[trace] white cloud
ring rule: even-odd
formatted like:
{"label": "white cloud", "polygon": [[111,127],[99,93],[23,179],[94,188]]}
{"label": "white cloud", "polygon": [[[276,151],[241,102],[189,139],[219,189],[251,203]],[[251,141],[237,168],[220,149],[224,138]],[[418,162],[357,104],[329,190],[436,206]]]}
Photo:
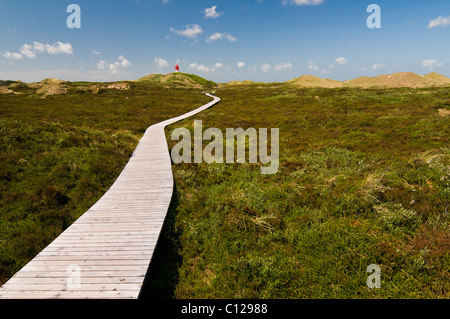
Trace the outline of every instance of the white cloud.
{"label": "white cloud", "polygon": [[109,65],[106,61],[102,60],[97,64],[97,69],[99,70],[103,70],[108,69],[114,74],[118,72],[119,68],[124,68],[132,65],[131,64],[125,57],[124,57],[119,55],[118,60],[110,64]]}
{"label": "white cloud", "polygon": [[33,45],[28,44],[24,44],[20,50],[21,54],[29,58],[35,58],[37,53],[46,53],[52,55],[57,55],[62,54],[73,55],[73,49],[70,43],[63,43],[58,41],[54,45],[39,43],[41,42],[33,42]]}
{"label": "white cloud", "polygon": [[293,67],[291,63],[281,63],[279,64],[274,66],[274,69],[275,71],[279,71]]}
{"label": "white cloud", "polygon": [[209,37],[207,38],[206,42],[216,41],[223,38],[223,37],[222,33],[215,33],[213,34]]}
{"label": "white cloud", "polygon": [[6,52],[3,56],[10,59],[21,59],[25,57],[32,59],[37,57],[37,53],[46,53],[52,55],[64,54],[71,55],[73,54],[73,49],[70,43],[63,43],[58,41],[54,45],[39,43],[41,42],[33,42],[33,44],[24,44],[20,49],[20,53],[16,53]]}
{"label": "white cloud", "polygon": [[202,27],[196,24],[192,24],[190,25],[186,25],[186,29],[184,30],[177,30],[171,27],[170,30],[170,31],[179,35],[185,36],[189,38],[196,38],[198,34],[200,34],[203,32]]}
{"label": "white cloud", "polygon": [[[249,66],[248,68],[252,73],[256,73],[257,71],[261,71],[265,73],[266,73],[272,70],[278,71],[292,67],[292,64],[290,63],[281,63],[274,66],[271,65],[267,63],[263,63],[259,66],[257,65]],[[239,64],[238,62],[238,67],[243,67],[246,65],[242,62],[240,62]]]}
{"label": "white cloud", "polygon": [[121,56],[118,57],[120,66],[125,67],[131,66],[131,64],[125,57]]}
{"label": "white cloud", "polygon": [[294,5],[300,6],[305,5],[319,5],[325,2],[323,1],[325,0],[283,0],[282,4],[285,5],[289,4]]}
{"label": "white cloud", "polygon": [[264,63],[261,65],[261,68],[262,72],[267,72],[272,68],[270,64]]}
{"label": "white cloud", "polygon": [[225,33],[215,33],[206,39],[206,42],[210,42],[219,40],[223,39],[227,39],[228,41],[233,42],[237,41],[237,39],[233,36],[231,34]]}
{"label": "white cloud", "polygon": [[254,65],[255,66],[248,67],[249,70],[253,73],[254,73],[258,70],[258,66]]}
{"label": "white cloud", "polygon": [[371,69],[374,70],[380,69],[385,67],[385,64],[375,64],[373,65],[372,65]]}
{"label": "white cloud", "polygon": [[95,55],[99,55],[102,53],[99,51],[93,50],[93,54]]}
{"label": "white cloud", "polygon": [[102,70],[104,70],[107,66],[108,64],[103,60],[101,60],[97,65],[97,69]]}
{"label": "white cloud", "polygon": [[347,62],[346,58],[342,57],[339,57],[335,59],[334,62],[339,65],[343,65],[347,64]]}
{"label": "white cloud", "polygon": [[444,27],[450,25],[450,16],[445,17],[439,16],[438,18],[431,20],[430,21],[428,27],[429,28],[433,28],[438,26],[442,26]]}
{"label": "white cloud", "polygon": [[21,54],[28,58],[35,58],[36,56],[36,54],[34,52],[35,50],[33,46],[28,44],[24,44],[21,48],[20,50]]}
{"label": "white cloud", "polygon": [[115,74],[118,72],[118,65],[114,63],[114,64],[109,65],[109,68],[112,73]]}
{"label": "white cloud", "polygon": [[4,57],[8,59],[23,59],[23,56],[21,54],[17,53],[15,53],[7,52],[3,54]]}
{"label": "white cloud", "polygon": [[169,63],[165,60],[161,58],[155,58],[154,60],[158,68],[162,68],[170,66],[169,65]]}
{"label": "white cloud", "polygon": [[422,67],[437,68],[442,66],[444,64],[434,59],[427,59],[422,61],[421,64]]}
{"label": "white cloud", "polygon": [[237,67],[240,68],[244,67],[245,65],[245,63],[243,62],[238,62]]}
{"label": "white cloud", "polygon": [[205,66],[205,65],[202,64],[200,65],[196,63],[192,63],[191,65],[190,63],[190,69],[191,69],[204,73],[208,73],[212,70],[210,68]]}
{"label": "white cloud", "polygon": [[196,71],[203,73],[212,73],[216,71],[218,69],[224,67],[224,64],[221,62],[217,62],[213,65],[215,66],[208,67],[202,64],[192,63],[189,66],[190,69]]}
{"label": "white cloud", "polygon": [[308,69],[311,71],[317,71],[319,68],[318,67],[313,60],[310,59],[308,62]]}
{"label": "white cloud", "polygon": [[48,54],[65,54],[72,55],[73,53],[73,49],[70,43],[65,43],[57,42],[56,44],[52,45],[47,44],[45,45],[45,49]]}
{"label": "white cloud", "polygon": [[73,49],[70,43],[63,43],[59,41],[52,45],[48,44],[43,44],[38,42],[34,42],[33,45],[34,50],[40,52],[45,52],[49,54],[55,55],[60,54],[69,54],[69,55],[73,54]]}
{"label": "white cloud", "polygon": [[[57,46],[54,46],[54,47],[48,44],[44,44],[39,42],[33,42],[33,45],[31,45],[25,44],[22,48],[22,49],[27,50],[32,50],[37,51],[42,53],[46,51],[46,46],[54,48]],[[52,52],[54,51],[53,49]]]}
{"label": "white cloud", "polygon": [[213,7],[205,9],[204,11],[205,15],[205,18],[217,18],[224,13],[222,12],[217,12],[216,10],[217,6],[213,6]]}

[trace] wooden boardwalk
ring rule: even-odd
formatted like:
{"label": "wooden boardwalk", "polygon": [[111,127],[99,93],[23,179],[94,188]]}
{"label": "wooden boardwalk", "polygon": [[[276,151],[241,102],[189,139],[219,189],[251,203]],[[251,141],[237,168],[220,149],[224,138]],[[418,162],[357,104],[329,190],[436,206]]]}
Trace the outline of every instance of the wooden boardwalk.
{"label": "wooden boardwalk", "polygon": [[215,100],[195,110],[178,117],[150,126],[143,136],[128,163],[115,182],[99,201],[95,204],[66,230],[0,288],[0,298],[17,299],[55,299],[64,298],[73,299],[84,298],[88,299],[92,298],[137,299],[139,294],[170,204],[173,191],[173,179],[170,156],[165,135],[164,128],[168,125],[196,114],[216,104],[221,99],[207,94]]}

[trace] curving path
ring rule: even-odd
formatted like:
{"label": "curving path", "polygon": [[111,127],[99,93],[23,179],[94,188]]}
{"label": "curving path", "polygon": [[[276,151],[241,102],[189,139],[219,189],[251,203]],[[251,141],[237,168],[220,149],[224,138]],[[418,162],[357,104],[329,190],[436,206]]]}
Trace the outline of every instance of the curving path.
{"label": "curving path", "polygon": [[214,101],[183,115],[150,126],[146,131],[126,166],[115,182],[103,197],[48,246],[0,288],[0,298],[25,299],[90,298],[138,298],[149,265],[163,224],[169,207],[173,191],[173,179],[171,163],[164,128],[168,125],[194,115],[218,103],[220,98],[208,94]]}

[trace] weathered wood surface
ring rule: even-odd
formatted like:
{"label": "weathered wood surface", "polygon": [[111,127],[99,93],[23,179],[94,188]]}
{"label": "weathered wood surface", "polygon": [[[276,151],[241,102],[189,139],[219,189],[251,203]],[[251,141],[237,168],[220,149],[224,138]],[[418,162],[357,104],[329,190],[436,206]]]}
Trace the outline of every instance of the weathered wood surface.
{"label": "weathered wood surface", "polygon": [[217,97],[207,94],[213,101],[189,113],[150,126],[146,131],[126,166],[109,190],[105,193],[103,197],[49,245],[0,288],[0,298],[27,299],[97,298],[134,299],[138,297],[169,207],[173,191],[173,179],[170,156],[165,135],[164,128],[168,125],[196,114],[212,106],[221,100]]}

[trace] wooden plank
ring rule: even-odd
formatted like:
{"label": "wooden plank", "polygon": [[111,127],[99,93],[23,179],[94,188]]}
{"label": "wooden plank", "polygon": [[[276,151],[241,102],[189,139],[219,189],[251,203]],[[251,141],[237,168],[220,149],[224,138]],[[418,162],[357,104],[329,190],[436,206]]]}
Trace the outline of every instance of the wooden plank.
{"label": "wooden plank", "polygon": [[[79,291],[125,291],[130,290],[139,292],[141,287],[141,283],[131,283],[123,282],[114,284],[106,283],[90,284],[86,284],[80,283],[80,288],[70,289],[70,290]],[[67,282],[59,283],[61,282],[55,282],[51,283],[14,283],[14,291],[63,291],[68,290],[68,286]]]}
{"label": "wooden plank", "polygon": [[[85,264],[79,266],[81,270],[84,274],[86,276],[90,274],[94,275],[98,272],[107,272],[111,275],[115,275],[116,272],[122,271],[145,272],[147,263],[141,264],[142,265],[136,264],[131,265],[129,264],[121,264],[113,263],[102,265],[96,263],[91,265]],[[46,276],[50,274],[59,273],[65,273],[67,278],[68,267],[72,264],[65,262],[67,263],[52,263],[50,266],[46,263],[42,263],[40,266],[38,263],[24,267],[21,271],[16,274],[13,278],[23,276],[28,276],[27,274],[31,272],[41,273],[41,276]]]}
{"label": "wooden plank", "polygon": [[[174,183],[171,166],[171,161],[164,130],[165,126],[198,113],[217,103],[220,99],[213,96],[213,101],[195,110],[178,117],[150,126],[146,131],[125,167],[109,190],[84,214],[18,272],[0,288],[0,298],[28,299],[83,298],[121,298],[134,299],[138,297],[163,225],[172,196]],[[80,285],[75,289],[67,284],[74,274],[73,267],[77,270]]]}
{"label": "wooden plank", "polygon": [[79,260],[76,264],[71,260],[54,260],[50,263],[43,259],[39,259],[27,264],[18,272],[14,275],[20,274],[22,270],[25,271],[29,270],[38,271],[66,271],[73,266],[77,265],[76,266],[83,270],[94,269],[98,270],[105,269],[114,269],[118,266],[129,267],[137,267],[135,269],[142,269],[142,267],[148,266],[148,260],[144,259],[129,260],[127,259],[117,259],[91,260],[87,259]]}
{"label": "wooden plank", "polygon": [[19,290],[10,290],[9,294],[4,294],[0,296],[1,298],[6,299],[137,299],[139,295],[139,291],[95,291],[97,292],[89,291],[90,292],[82,291],[41,291]]}
{"label": "wooden plank", "polygon": [[[134,284],[139,284],[143,282],[144,276],[131,272],[122,272],[114,276],[108,277],[106,273],[103,274],[99,272],[97,277],[86,277],[84,276],[80,278],[80,285],[105,284],[115,284],[115,285],[123,283]],[[31,277],[16,277],[14,280],[14,284],[27,285],[45,284],[48,285],[50,284],[67,285],[67,275],[64,277],[61,273],[61,277],[39,277],[35,278]],[[84,289],[81,286],[80,289]]]}
{"label": "wooden plank", "polygon": [[[137,270],[133,269],[116,269],[112,270],[110,269],[106,269],[96,270],[90,269],[89,271],[85,271],[81,273],[81,277],[83,278],[83,282],[93,282],[102,278],[109,278],[114,281],[119,277],[123,277],[127,280],[135,280],[133,278],[140,277],[144,277],[146,269]],[[44,272],[39,270],[35,271],[29,270],[31,271],[22,271],[14,277],[14,282],[17,283],[20,279],[25,282],[30,283],[45,282],[45,281],[49,282],[52,280],[63,280],[67,281],[67,271],[48,271]],[[90,278],[95,278],[95,280],[91,280]]]}

